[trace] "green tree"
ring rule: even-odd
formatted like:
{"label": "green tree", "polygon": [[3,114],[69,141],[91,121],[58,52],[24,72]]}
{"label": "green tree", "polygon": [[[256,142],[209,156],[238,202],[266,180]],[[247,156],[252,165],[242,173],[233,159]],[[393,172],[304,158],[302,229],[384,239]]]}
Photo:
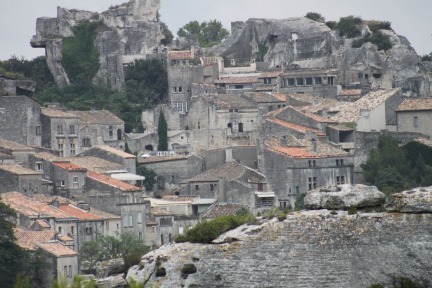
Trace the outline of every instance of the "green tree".
{"label": "green tree", "polygon": [[177,33],[178,37],[196,37],[201,47],[211,47],[215,45],[220,44],[222,40],[226,38],[229,34],[228,30],[224,28],[221,22],[215,19],[208,22],[204,22],[200,23],[197,21],[191,21],[179,29]]}
{"label": "green tree", "polygon": [[307,18],[311,19],[311,20],[324,23],[325,22],[325,18],[319,13],[315,12],[309,12],[304,16]]}
{"label": "green tree", "polygon": [[421,60],[424,61],[428,61],[432,62],[432,52],[428,53],[430,54],[426,54],[421,57]]}
{"label": "green tree", "polygon": [[341,17],[337,25],[337,28],[339,31],[340,36],[345,36],[348,38],[353,38],[361,35],[360,26],[362,23],[362,19],[351,15],[346,17]]}
{"label": "green tree", "polygon": [[167,25],[163,22],[160,22],[161,27],[162,31],[162,32],[165,37],[162,41],[161,39],[161,44],[166,46],[171,45],[174,38],[173,34],[172,33],[169,29]]}
{"label": "green tree", "polygon": [[149,169],[142,165],[139,165],[137,162],[137,174],[145,177],[144,184],[146,191],[152,191],[155,183],[156,183],[156,179],[157,175],[153,170]]}
{"label": "green tree", "polygon": [[168,129],[166,119],[165,119],[163,111],[161,109],[158,121],[158,137],[159,141],[158,148],[159,151],[168,151]]}

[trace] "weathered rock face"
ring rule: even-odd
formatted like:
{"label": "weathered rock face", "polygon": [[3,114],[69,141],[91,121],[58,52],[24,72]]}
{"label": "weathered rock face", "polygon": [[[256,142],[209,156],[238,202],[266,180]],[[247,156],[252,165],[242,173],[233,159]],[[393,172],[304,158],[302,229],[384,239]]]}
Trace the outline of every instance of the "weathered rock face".
{"label": "weathered rock face", "polygon": [[106,261],[100,262],[100,263],[96,268],[96,277],[99,278],[104,278],[112,275],[121,273],[125,272],[124,262],[122,258],[118,258],[120,259],[113,259]]}
{"label": "weathered rock face", "polygon": [[[330,29],[324,23],[316,22],[304,17],[277,20],[271,19],[250,19],[245,22],[232,22],[232,35],[221,44],[205,51],[209,55],[216,55],[224,57],[228,64],[230,59],[234,59],[238,62],[248,63],[265,46],[268,50],[264,57],[264,61],[270,64],[270,68],[288,68],[292,67],[305,68],[339,68],[337,83],[347,85],[359,81],[357,72],[367,74],[372,87],[383,88],[404,87],[408,96],[430,95],[430,76],[426,70],[422,68],[420,58],[405,37],[401,36],[390,30],[379,30],[389,37],[393,47],[387,51],[379,51],[375,45],[368,43],[359,48],[352,48],[351,45],[354,39],[348,39],[340,36],[338,32]],[[362,30],[364,34],[370,33],[369,27],[364,26]]]}
{"label": "weathered rock face", "polygon": [[327,187],[322,187],[308,192],[304,200],[305,209],[336,209],[338,210],[350,208],[355,208],[376,207],[384,204],[386,198],[385,194],[381,192],[374,186],[368,186],[359,184],[355,185],[346,184],[342,185]]}
{"label": "weathered rock face", "polygon": [[126,287],[127,284],[125,279],[124,278],[124,274],[120,274],[120,275],[113,276],[102,279],[98,279],[96,280],[95,285],[97,288],[122,288]]}
{"label": "weathered rock face", "polygon": [[[167,245],[144,256],[140,265],[130,268],[126,279],[132,278],[139,281],[149,280],[148,287],[153,284],[157,287],[352,287],[365,288],[376,282],[390,284],[391,275],[401,275],[415,279],[422,279],[432,280],[432,214],[404,214],[382,213],[350,215],[340,211],[338,215],[334,215],[327,210],[291,213],[283,222],[273,221],[261,225],[259,229],[248,229],[243,232],[244,237],[236,236],[242,240],[229,243],[208,245],[186,243]],[[196,268],[196,273],[185,275],[182,271],[186,264],[193,264]],[[156,267],[165,269],[166,275],[162,277],[156,277]],[[242,226],[237,229],[237,235],[246,227]]]}
{"label": "weathered rock face", "polygon": [[61,64],[62,56],[61,51],[64,37],[73,37],[73,27],[85,21],[101,21],[111,30],[98,33],[95,45],[99,53],[101,66],[94,80],[95,83],[109,85],[114,88],[121,89],[124,85],[124,77],[123,64],[132,62],[136,59],[144,59],[150,54],[157,52],[161,47],[160,42],[164,37],[161,30],[160,24],[157,19],[157,13],[160,7],[160,0],[130,0],[129,2],[112,8],[100,14],[92,12],[79,10],[70,10],[57,7],[57,18],[38,18],[36,24],[36,34],[30,42],[33,47],[46,49],[47,62],[57,84],[62,87],[70,82]]}
{"label": "weathered rock face", "polygon": [[403,192],[394,194],[389,197],[384,207],[388,211],[394,212],[409,213],[432,213],[432,186],[427,188],[418,188]]}

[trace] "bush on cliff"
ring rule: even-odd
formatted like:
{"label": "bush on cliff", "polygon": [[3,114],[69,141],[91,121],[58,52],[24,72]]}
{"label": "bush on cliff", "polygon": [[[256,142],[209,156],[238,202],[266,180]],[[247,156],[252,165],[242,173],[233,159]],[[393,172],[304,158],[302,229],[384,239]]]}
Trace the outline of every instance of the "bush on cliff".
{"label": "bush on cliff", "polygon": [[178,243],[186,242],[199,243],[209,244],[218,237],[222,234],[228,231],[236,228],[244,224],[251,223],[255,223],[255,217],[249,213],[245,215],[231,215],[219,217],[212,220],[207,221],[203,221],[199,223],[193,228],[187,231],[186,234],[178,236],[175,241]]}

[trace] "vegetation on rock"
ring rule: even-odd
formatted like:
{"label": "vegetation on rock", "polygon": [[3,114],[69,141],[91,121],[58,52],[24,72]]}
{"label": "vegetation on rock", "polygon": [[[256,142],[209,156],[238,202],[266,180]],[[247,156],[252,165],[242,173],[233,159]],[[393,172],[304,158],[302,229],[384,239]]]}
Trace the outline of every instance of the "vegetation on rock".
{"label": "vegetation on rock", "polygon": [[304,16],[307,18],[311,19],[311,20],[324,23],[325,22],[325,18],[319,13],[315,12],[309,12]]}
{"label": "vegetation on rock", "polygon": [[421,57],[422,62],[423,61],[427,61],[432,62],[432,52],[428,53],[430,54],[426,54]]}
{"label": "vegetation on rock", "polygon": [[341,17],[336,27],[339,32],[340,36],[345,36],[348,38],[352,38],[357,37],[361,35],[360,25],[362,24],[362,20],[360,17],[356,17],[351,15],[346,17]]}
{"label": "vegetation on rock", "polygon": [[200,46],[203,47],[211,47],[215,45],[220,44],[222,40],[226,38],[229,34],[228,30],[224,28],[221,22],[215,19],[208,22],[205,21],[201,23],[197,21],[191,21],[179,29],[177,33],[178,37],[196,37]]}
{"label": "vegetation on rock", "polygon": [[391,286],[385,286],[382,284],[377,283],[372,285],[368,287],[371,288],[382,288],[386,287],[393,288],[429,288],[432,283],[426,280],[415,281],[409,278],[403,276],[397,277],[392,276],[392,282]]}
{"label": "vegetation on rock", "polygon": [[222,234],[228,231],[236,228],[244,224],[253,223],[255,222],[255,217],[249,213],[245,215],[231,215],[219,217],[212,220],[207,221],[203,221],[197,224],[194,228],[190,229],[183,235],[178,236],[175,241],[178,243],[186,242],[210,244],[214,240]]}

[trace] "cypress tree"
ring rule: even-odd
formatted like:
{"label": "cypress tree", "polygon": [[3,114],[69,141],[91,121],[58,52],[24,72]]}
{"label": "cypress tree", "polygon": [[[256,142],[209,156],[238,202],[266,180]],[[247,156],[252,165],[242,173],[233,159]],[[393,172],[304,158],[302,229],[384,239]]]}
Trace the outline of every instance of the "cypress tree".
{"label": "cypress tree", "polygon": [[167,123],[162,110],[161,109],[158,121],[158,139],[159,137],[158,151],[168,151],[168,137],[167,133],[168,129],[167,127]]}

